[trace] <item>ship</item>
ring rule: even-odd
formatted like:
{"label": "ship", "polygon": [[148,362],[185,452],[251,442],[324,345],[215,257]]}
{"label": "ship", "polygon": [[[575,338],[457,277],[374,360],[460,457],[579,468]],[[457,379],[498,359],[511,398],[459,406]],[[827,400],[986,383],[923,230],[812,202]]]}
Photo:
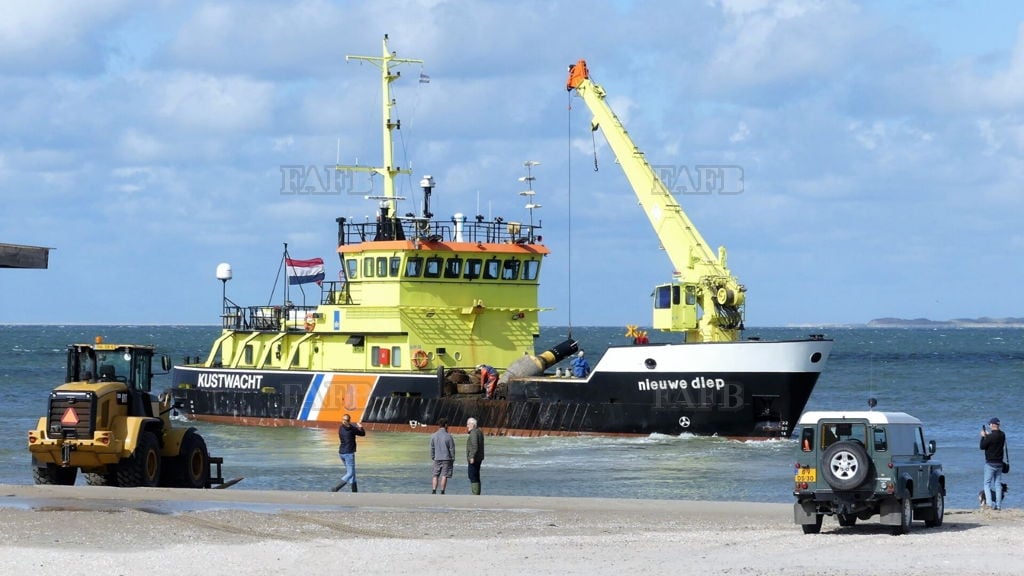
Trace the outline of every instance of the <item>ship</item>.
{"label": "ship", "polygon": [[[338,170],[369,171],[384,181],[373,219],[337,218],[340,279],[325,281],[322,260],[284,260],[290,280],[316,278],[320,297],[316,305],[238,306],[224,295],[220,334],[207,354],[173,367],[171,392],[185,416],[199,420],[255,426],[337,427],[345,413],[371,431],[432,431],[441,417],[459,428],[471,416],[491,435],[711,435],[745,438],[788,437],[828,360],[833,341],[820,335],[781,341],[742,338],[746,288],[728,271],[724,247],[714,254],[606,103],[604,90],[591,79],[583,60],[571,66],[566,88],[580,97],[594,115],[592,129],[602,129],[676,270],[671,282],[654,288],[652,328],[679,338],[672,343],[650,343],[644,332],[631,344],[609,347],[584,375],[561,366],[579,354],[580,345],[569,332],[559,344],[535,351],[541,333],[538,288],[548,247],[544,244],[540,222],[533,221],[533,161],[526,162],[530,216],[519,221],[460,214],[435,219],[429,202],[436,184],[430,176],[420,178],[416,211],[401,213],[395,178],[412,173],[395,165],[392,148],[393,132],[400,129],[390,85],[402,77],[396,66],[423,61],[398,57],[384,36],[382,55],[345,57],[374,64],[381,71],[383,156],[381,167],[337,166]],[[500,374],[497,383],[482,382],[484,364]],[[226,283],[231,267],[222,264],[217,277]]]}

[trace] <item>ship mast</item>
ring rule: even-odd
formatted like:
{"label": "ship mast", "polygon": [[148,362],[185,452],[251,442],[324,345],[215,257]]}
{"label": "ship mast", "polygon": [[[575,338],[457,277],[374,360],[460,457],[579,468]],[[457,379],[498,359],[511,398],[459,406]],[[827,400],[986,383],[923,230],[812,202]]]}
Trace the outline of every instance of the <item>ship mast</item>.
{"label": "ship mast", "polygon": [[397,174],[411,174],[411,170],[397,168],[394,164],[392,130],[400,129],[400,120],[392,121],[392,111],[396,102],[391,96],[390,83],[400,77],[400,72],[392,72],[391,67],[396,64],[415,63],[423,64],[423,60],[398,58],[395,53],[388,50],[388,35],[384,34],[382,56],[346,55],[346,61],[355,60],[370,62],[381,70],[382,99],[382,116],[383,166],[379,167],[337,165],[336,170],[347,170],[376,173],[383,177],[384,185],[384,196],[374,198],[382,201],[381,205],[384,218],[394,218],[397,214],[397,199],[395,192],[394,179]]}

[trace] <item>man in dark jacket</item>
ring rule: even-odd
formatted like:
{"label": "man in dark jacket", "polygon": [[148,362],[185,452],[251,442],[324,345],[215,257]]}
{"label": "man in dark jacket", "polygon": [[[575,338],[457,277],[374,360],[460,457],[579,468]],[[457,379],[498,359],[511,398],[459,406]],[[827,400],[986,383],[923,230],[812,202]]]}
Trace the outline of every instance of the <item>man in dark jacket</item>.
{"label": "man in dark jacket", "polygon": [[985,451],[984,485],[985,497],[985,507],[994,510],[999,510],[1001,506],[1002,495],[1001,480],[1003,466],[1005,445],[1005,434],[1000,429],[1000,418],[992,418],[989,422],[992,431],[987,431],[982,427],[980,443],[980,449]]}
{"label": "man in dark jacket", "polygon": [[340,458],[344,464],[346,472],[340,483],[333,487],[332,491],[336,492],[343,488],[346,484],[351,483],[351,488],[352,492],[358,492],[356,477],[355,459],[356,447],[356,436],[365,436],[365,431],[359,423],[353,424],[352,425],[350,415],[346,414],[342,417],[342,423],[338,430],[339,442],[339,452]]}
{"label": "man in dark jacket", "polygon": [[475,418],[468,418],[466,425],[468,434],[467,445],[468,475],[471,485],[472,494],[477,495],[481,495],[481,488],[480,469],[482,461],[484,458],[484,437]]}

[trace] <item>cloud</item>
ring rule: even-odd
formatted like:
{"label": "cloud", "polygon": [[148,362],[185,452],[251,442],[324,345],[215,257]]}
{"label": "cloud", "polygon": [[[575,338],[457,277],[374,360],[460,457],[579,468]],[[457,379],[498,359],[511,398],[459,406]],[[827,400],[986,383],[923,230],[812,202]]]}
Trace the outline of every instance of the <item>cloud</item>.
{"label": "cloud", "polygon": [[34,0],[30,2],[5,3],[0,21],[0,73],[32,76],[56,73],[71,73],[96,72],[103,69],[105,56],[104,33],[106,28],[123,18],[133,4],[125,0],[99,0],[87,2],[63,2],[59,0]]}

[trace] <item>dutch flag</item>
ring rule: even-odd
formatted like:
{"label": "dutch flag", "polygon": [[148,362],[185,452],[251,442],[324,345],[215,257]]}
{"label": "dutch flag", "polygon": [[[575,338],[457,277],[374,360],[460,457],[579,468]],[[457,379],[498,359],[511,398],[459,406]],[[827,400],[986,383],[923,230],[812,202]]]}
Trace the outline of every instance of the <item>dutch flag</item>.
{"label": "dutch flag", "polygon": [[295,285],[315,282],[319,284],[324,280],[325,276],[323,262],[322,258],[317,258],[306,260],[302,260],[286,258],[286,262],[288,281],[290,285]]}

